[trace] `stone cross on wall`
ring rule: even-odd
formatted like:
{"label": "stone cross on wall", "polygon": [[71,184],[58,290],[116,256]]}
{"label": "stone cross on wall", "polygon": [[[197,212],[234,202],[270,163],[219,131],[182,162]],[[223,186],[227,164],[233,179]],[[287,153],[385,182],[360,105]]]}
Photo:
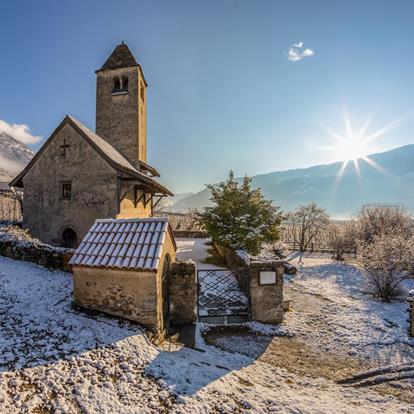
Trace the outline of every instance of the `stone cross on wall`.
{"label": "stone cross on wall", "polygon": [[66,143],[66,139],[65,139],[63,144],[60,147],[61,151],[61,155],[65,156],[66,154],[66,148],[69,148],[70,146],[70,145]]}

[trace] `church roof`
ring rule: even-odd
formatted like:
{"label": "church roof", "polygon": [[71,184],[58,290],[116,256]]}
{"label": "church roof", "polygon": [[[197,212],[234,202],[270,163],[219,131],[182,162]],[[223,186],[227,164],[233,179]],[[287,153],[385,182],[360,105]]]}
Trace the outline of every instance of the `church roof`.
{"label": "church roof", "polygon": [[122,42],[121,44],[117,45],[113,52],[105,62],[101,68],[96,71],[96,73],[101,71],[118,69],[122,68],[133,67],[138,67],[141,72],[145,85],[148,86],[141,67],[137,62],[135,58],[129,48],[126,44]]}
{"label": "church roof", "polygon": [[120,68],[131,67],[139,66],[135,58],[132,54],[129,48],[126,44],[122,43],[116,47],[112,53],[103,65],[100,70],[111,70]]}
{"label": "church roof", "polygon": [[93,267],[156,271],[160,264],[163,247],[168,234],[176,248],[172,231],[167,218],[142,218],[140,219],[100,219],[96,221],[82,241],[69,262],[70,265],[75,265]]}
{"label": "church roof", "polygon": [[108,142],[93,132],[74,117],[67,115],[42,147],[32,159],[22,172],[10,183],[10,186],[17,187],[23,187],[23,178],[58,133],[63,127],[65,125],[69,123],[105,160],[114,168],[131,176],[153,188],[164,195],[173,195],[169,190],[153,179],[140,172],[118,151]]}

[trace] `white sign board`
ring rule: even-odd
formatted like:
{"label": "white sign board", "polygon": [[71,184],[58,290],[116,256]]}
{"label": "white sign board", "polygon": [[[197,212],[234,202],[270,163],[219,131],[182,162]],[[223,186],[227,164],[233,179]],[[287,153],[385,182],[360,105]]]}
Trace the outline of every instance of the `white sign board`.
{"label": "white sign board", "polygon": [[276,284],[276,272],[274,271],[260,271],[259,281],[260,285],[271,285]]}

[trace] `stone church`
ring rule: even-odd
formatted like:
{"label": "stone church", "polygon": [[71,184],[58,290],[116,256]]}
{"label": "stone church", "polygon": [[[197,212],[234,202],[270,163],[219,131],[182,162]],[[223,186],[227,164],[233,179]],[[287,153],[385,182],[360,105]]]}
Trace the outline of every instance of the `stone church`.
{"label": "stone church", "polygon": [[97,80],[96,103],[96,129],[95,133],[71,116],[66,116],[28,165],[11,183],[12,187],[24,188],[23,211],[23,227],[29,230],[32,235],[47,243],[58,246],[73,247],[77,246],[96,219],[151,217],[155,207],[162,197],[174,195],[154,178],[160,176],[155,168],[147,164],[146,125],[146,92],[147,84],[142,70],[126,44],[119,44],[100,69],[96,71]]}

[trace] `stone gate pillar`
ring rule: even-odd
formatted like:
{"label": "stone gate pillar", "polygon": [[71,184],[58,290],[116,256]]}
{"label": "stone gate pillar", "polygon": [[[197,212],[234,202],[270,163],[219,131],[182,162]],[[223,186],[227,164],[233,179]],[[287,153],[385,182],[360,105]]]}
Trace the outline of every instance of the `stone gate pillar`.
{"label": "stone gate pillar", "polygon": [[191,261],[185,262],[175,262],[171,264],[169,279],[170,323],[174,325],[186,324],[194,322],[197,320],[196,306],[197,302],[197,291],[196,268],[195,263]]}
{"label": "stone gate pillar", "polygon": [[252,261],[250,265],[251,276],[250,283],[251,309],[251,319],[265,323],[280,323],[283,319],[283,281],[284,269],[282,261],[265,262],[257,261]]}

